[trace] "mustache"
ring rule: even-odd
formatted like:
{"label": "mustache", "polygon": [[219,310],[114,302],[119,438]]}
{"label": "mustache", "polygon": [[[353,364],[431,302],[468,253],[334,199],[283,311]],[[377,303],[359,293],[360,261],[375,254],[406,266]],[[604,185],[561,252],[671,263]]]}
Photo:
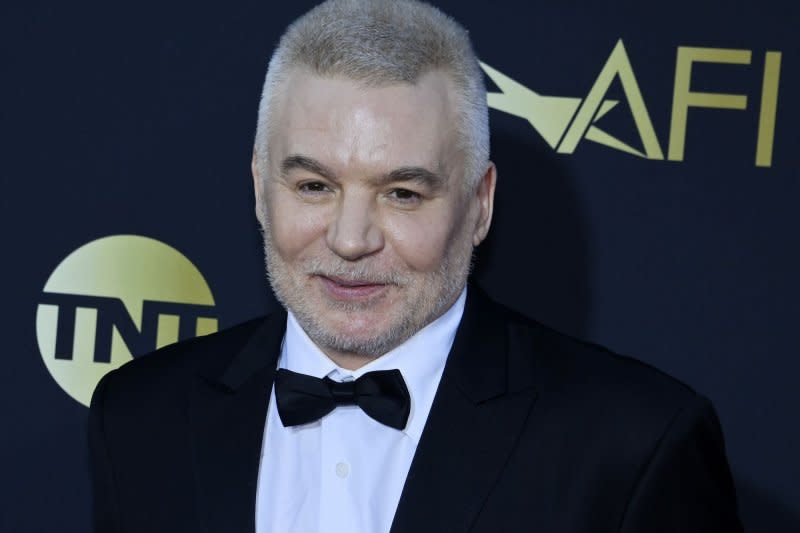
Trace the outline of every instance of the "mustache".
{"label": "mustache", "polygon": [[307,274],[336,279],[347,282],[368,284],[405,285],[409,282],[406,275],[393,271],[387,271],[373,264],[365,263],[347,263],[336,261],[315,260],[305,266],[304,270]]}
{"label": "mustache", "polygon": [[[403,286],[409,285],[411,280],[408,275],[380,265],[370,258],[364,258],[358,261],[347,261],[334,256],[326,257],[311,257],[297,265],[299,270],[310,276],[314,275],[338,279],[345,282],[371,284],[381,284]],[[276,266],[282,264],[273,245],[269,231],[265,228],[261,228],[264,242],[264,248],[267,265],[268,273]]]}

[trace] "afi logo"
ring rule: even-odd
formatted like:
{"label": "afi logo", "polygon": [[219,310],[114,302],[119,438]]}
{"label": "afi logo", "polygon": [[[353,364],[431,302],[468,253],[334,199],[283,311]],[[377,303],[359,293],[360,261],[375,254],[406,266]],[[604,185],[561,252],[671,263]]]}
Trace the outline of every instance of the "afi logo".
{"label": "afi logo", "polygon": [[[664,160],[664,154],[653,127],[648,111],[622,40],[619,40],[585,98],[540,95],[482,62],[483,69],[502,92],[488,94],[489,107],[526,119],[550,146],[560,153],[573,153],[580,141],[585,139],[647,159]],[[697,92],[691,90],[691,78],[695,63],[717,63],[747,65],[751,63],[752,51],[746,50],[712,48],[678,47],[675,72],[671,122],[667,160],[683,161],[688,112],[690,107],[742,110],[748,109],[748,96],[740,94]],[[767,51],[765,57],[754,165],[762,167],[771,167],[781,59],[781,52]],[[596,123],[620,102],[605,97],[614,78],[619,79],[641,141],[641,149],[635,148],[599,128]]]}

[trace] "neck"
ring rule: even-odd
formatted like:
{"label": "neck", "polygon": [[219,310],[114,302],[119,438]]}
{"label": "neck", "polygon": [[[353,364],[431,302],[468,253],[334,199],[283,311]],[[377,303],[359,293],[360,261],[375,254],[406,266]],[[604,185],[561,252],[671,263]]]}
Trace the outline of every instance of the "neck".
{"label": "neck", "polygon": [[369,356],[353,354],[354,353],[339,352],[328,349],[323,350],[323,352],[329,358],[339,367],[347,370],[354,371],[374,360],[375,358]]}

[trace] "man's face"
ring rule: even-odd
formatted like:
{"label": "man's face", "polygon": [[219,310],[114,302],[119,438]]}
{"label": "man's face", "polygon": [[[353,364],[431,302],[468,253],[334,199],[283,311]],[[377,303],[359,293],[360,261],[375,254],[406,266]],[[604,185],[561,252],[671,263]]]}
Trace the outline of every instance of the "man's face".
{"label": "man's face", "polygon": [[473,246],[481,242],[489,228],[495,169],[490,165],[477,190],[465,186],[462,157],[455,146],[455,103],[449,79],[441,72],[428,73],[416,85],[402,84],[372,89],[352,80],[320,77],[301,70],[294,70],[273,103],[273,126],[269,141],[268,176],[260,176],[254,163],[257,211],[263,226],[268,269],[277,298],[293,313],[314,342],[329,355],[377,357],[394,348],[445,311],[456,300],[466,280]]}

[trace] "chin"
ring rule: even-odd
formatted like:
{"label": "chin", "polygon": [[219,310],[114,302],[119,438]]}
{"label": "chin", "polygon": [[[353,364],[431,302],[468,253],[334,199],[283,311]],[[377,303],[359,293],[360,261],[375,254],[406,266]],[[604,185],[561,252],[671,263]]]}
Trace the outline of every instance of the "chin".
{"label": "chin", "polygon": [[359,312],[337,312],[326,313],[325,319],[321,320],[317,317],[298,317],[304,329],[309,336],[323,351],[332,350],[342,353],[347,353],[374,358],[379,357],[403,342],[407,337],[407,326],[401,321],[392,321],[390,317],[376,317],[374,312],[367,311]]}
{"label": "chin", "polygon": [[366,341],[375,338],[385,337],[393,328],[389,325],[387,320],[382,316],[376,316],[375,311],[366,310],[361,311],[351,311],[347,312],[339,311],[334,311],[328,314],[320,324],[321,328],[325,330],[334,336],[351,338],[355,341],[360,340]]}

